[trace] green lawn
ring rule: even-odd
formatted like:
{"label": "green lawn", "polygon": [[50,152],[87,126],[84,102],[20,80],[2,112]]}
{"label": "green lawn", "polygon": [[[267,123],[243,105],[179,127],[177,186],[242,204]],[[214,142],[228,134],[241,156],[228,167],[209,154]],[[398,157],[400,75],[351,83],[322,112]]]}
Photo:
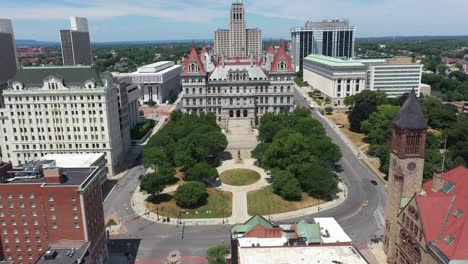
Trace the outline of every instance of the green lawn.
{"label": "green lawn", "polygon": [[[312,197],[305,193],[303,193],[303,200],[298,202],[292,202],[285,200],[277,194],[273,193],[272,186],[268,186],[264,188],[265,189],[249,192],[248,195],[248,211],[249,215],[259,214],[263,215],[274,214],[297,210],[313,206],[318,204],[319,200]],[[320,203],[324,203],[321,200]]]}
{"label": "green lawn", "polygon": [[157,201],[149,202],[147,204],[147,209],[155,213],[157,212],[156,208],[159,208],[159,214],[168,217],[175,218],[179,216],[179,211],[181,210],[189,213],[184,213],[182,219],[205,218],[218,218],[227,217],[231,215],[232,209],[232,193],[219,191],[213,188],[208,188],[207,191],[209,195],[208,199],[207,204],[198,208],[189,210],[180,208],[172,197],[175,193],[162,194],[158,196]]}
{"label": "green lawn", "polygon": [[232,169],[234,170],[229,170],[222,173],[221,172],[220,178],[223,183],[230,185],[238,186],[249,185],[254,183],[258,181],[261,177],[259,173],[255,171],[246,169]]}

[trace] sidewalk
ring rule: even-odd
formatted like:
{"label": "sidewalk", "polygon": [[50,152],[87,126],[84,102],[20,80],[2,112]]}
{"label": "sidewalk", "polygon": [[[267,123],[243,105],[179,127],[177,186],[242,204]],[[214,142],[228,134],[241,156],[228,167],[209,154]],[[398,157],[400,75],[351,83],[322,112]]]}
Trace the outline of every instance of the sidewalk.
{"label": "sidewalk", "polygon": [[[245,186],[234,186],[222,184],[219,188],[225,191],[233,192],[233,201],[232,216],[225,218],[188,219],[181,219],[187,225],[211,225],[234,224],[244,223],[251,217],[248,213],[247,192],[257,190],[269,185],[266,180],[269,176],[264,170],[254,165],[254,159],[244,160],[244,164],[237,164],[234,160],[230,160],[223,163],[218,169],[220,173],[230,169],[241,168],[245,168],[255,170],[261,174],[261,179],[257,182],[251,185]],[[283,220],[300,217],[318,212],[322,210],[327,210],[340,204],[346,199],[347,187],[342,183],[338,183],[339,191],[336,195],[336,199],[326,203],[306,208],[300,210],[270,215],[271,220]],[[157,222],[158,216],[153,212],[148,212],[146,205],[146,198],[150,195],[144,195],[138,187],[133,194],[132,198],[133,202],[132,208],[137,216],[141,216],[150,221]],[[165,224],[179,225],[178,218],[170,218],[170,222]],[[173,186],[165,189],[163,193],[175,191],[178,186]],[[160,221],[162,224],[162,217],[160,216]]]}

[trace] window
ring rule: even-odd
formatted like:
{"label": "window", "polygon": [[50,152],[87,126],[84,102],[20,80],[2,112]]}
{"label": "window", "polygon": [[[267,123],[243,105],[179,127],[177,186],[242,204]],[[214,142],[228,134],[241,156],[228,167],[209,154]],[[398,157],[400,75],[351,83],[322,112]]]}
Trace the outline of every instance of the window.
{"label": "window", "polygon": [[18,193],[18,198],[22,199],[23,198],[23,194],[22,193]]}
{"label": "window", "polygon": [[74,219],[78,219],[78,214],[74,213],[73,216]]}
{"label": "window", "polygon": [[41,238],[39,237],[35,237],[35,241],[37,242],[41,242]]}
{"label": "window", "polygon": [[40,246],[37,246],[37,250],[40,251],[42,251],[42,246],[38,245]]}
{"label": "window", "polygon": [[57,229],[57,225],[54,221],[51,225],[53,229]]}
{"label": "window", "polygon": [[29,237],[25,237],[25,242],[29,243],[30,242],[30,238]]}
{"label": "window", "polygon": [[49,201],[54,201],[54,199],[53,195],[49,195]]}
{"label": "window", "polygon": [[56,219],[56,215],[51,215],[51,219],[54,220]]}
{"label": "window", "polygon": [[80,226],[78,222],[74,222],[74,226],[76,229],[80,228]]}
{"label": "window", "polygon": [[50,205],[50,211],[55,211],[55,206],[54,205]]}
{"label": "window", "polygon": [[74,195],[72,195],[71,198],[72,201],[76,201],[76,196]]}

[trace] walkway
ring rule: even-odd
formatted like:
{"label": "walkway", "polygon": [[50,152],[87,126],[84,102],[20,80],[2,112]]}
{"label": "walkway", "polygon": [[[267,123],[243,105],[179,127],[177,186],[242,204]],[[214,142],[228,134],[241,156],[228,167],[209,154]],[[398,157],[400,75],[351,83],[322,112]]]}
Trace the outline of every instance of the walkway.
{"label": "walkway", "polygon": [[228,144],[225,150],[231,154],[232,159],[238,159],[238,152],[240,151],[241,156],[243,159],[247,159],[251,158],[251,152],[258,144],[257,136],[255,130],[253,130],[249,119],[230,119],[228,122],[228,127],[226,135]]}

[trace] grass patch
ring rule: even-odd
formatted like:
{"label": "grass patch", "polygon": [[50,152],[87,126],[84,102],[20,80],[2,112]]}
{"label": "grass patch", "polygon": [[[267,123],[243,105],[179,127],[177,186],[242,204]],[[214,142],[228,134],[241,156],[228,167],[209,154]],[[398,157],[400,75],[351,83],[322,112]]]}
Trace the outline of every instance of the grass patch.
{"label": "grass patch", "polygon": [[338,125],[342,125],[339,129],[352,141],[355,146],[360,147],[366,143],[363,141],[365,137],[365,134],[353,132],[350,129],[350,125],[348,119],[347,113],[343,112],[337,112],[327,116],[334,122],[334,123]]}
{"label": "grass patch", "polygon": [[221,173],[220,178],[222,182],[229,185],[238,186],[250,185],[258,181],[261,177],[259,173],[255,171],[247,169],[232,169]]}
{"label": "grass patch", "polygon": [[115,226],[117,225],[116,221],[113,219],[111,219],[107,222],[106,227]]}
{"label": "grass patch", "polygon": [[181,210],[187,212],[182,217],[183,219],[206,218],[221,218],[230,216],[232,212],[232,193],[219,191],[213,188],[206,188],[209,195],[207,204],[195,209],[183,209],[178,206],[173,198],[175,192],[159,195],[157,196],[155,200],[152,200],[147,203],[147,209],[155,213],[157,212],[157,208],[159,208],[159,214],[167,217],[176,218],[179,216],[179,211]]}
{"label": "grass patch", "polygon": [[294,202],[285,200],[280,196],[274,193],[273,194],[272,186],[268,186],[264,188],[265,189],[249,192],[247,197],[248,201],[248,212],[250,215],[259,214],[263,215],[274,214],[298,210],[316,205],[320,202],[321,204],[324,201],[310,197],[307,193],[303,193],[302,198],[303,196],[303,201]]}

